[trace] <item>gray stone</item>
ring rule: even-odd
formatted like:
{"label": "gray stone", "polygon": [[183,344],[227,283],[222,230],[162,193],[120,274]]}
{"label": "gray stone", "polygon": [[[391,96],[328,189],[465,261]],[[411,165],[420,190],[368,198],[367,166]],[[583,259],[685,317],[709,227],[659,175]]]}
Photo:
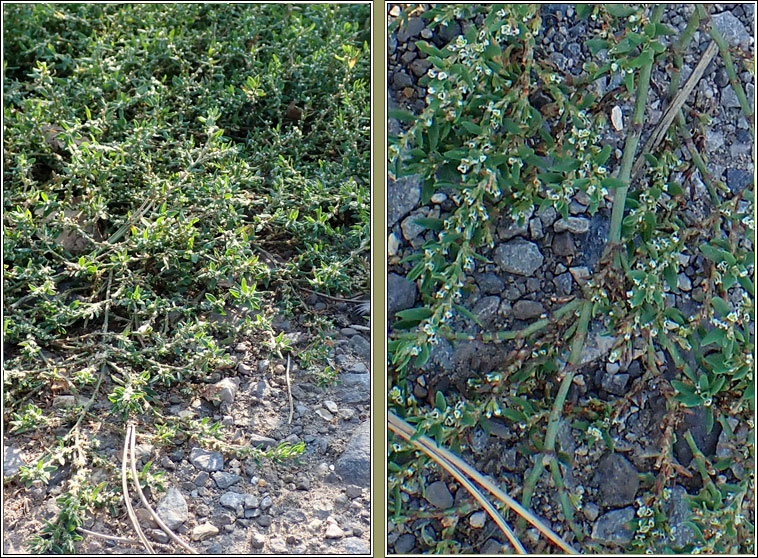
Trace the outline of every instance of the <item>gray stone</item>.
{"label": "gray stone", "polygon": [[334,523],[328,523],[325,533],[325,538],[330,539],[336,539],[344,537],[345,533],[339,526]]}
{"label": "gray stone", "polygon": [[497,296],[486,296],[476,303],[476,304],[472,310],[472,313],[481,323],[485,327],[492,325],[497,316],[498,309],[502,300]]}
{"label": "gray stone", "polygon": [[21,467],[26,465],[22,458],[23,452],[19,449],[5,444],[4,449],[4,454],[3,477],[9,477],[14,475],[19,471]]}
{"label": "gray stone", "polygon": [[370,361],[371,352],[370,342],[360,335],[355,335],[351,337],[349,342],[352,349],[358,357],[367,362]]}
{"label": "gray stone", "polygon": [[267,539],[264,535],[254,530],[251,536],[251,547],[254,549],[259,550],[264,548]]}
{"label": "gray stone", "polygon": [[395,273],[389,273],[387,280],[388,316],[393,317],[396,312],[413,307],[417,294],[417,289],[416,284]]}
{"label": "gray stone", "polygon": [[596,474],[596,482],[598,483],[602,500],[601,504],[608,507],[621,507],[632,503],[639,487],[638,472],[628,459],[617,453],[612,453],[602,458],[598,466]]}
{"label": "gray stone", "polygon": [[256,433],[251,432],[248,436],[250,445],[252,447],[256,447],[262,446],[265,448],[271,447],[277,445],[277,441],[272,438],[260,435]]}
{"label": "gray stone", "polygon": [[506,243],[498,245],[493,256],[495,261],[505,272],[528,276],[533,275],[542,264],[544,259],[536,244],[522,239],[516,239]]}
{"label": "gray stone", "polygon": [[744,189],[752,185],[753,181],[753,176],[752,174],[740,169],[733,169],[731,168],[726,170],[726,178],[727,184],[732,193],[736,194],[740,192]]}
{"label": "gray stone", "polygon": [[388,228],[392,228],[401,219],[416,207],[420,199],[421,193],[421,185],[420,178],[414,175],[399,178],[396,180],[388,180],[387,205],[387,224]]}
{"label": "gray stone", "polygon": [[406,66],[410,64],[418,56],[416,52],[406,51],[401,57],[401,62]]}
{"label": "gray stone", "polygon": [[737,95],[731,85],[730,85],[722,90],[721,97],[721,104],[726,108],[739,108],[740,104]]}
{"label": "gray stone", "polygon": [[447,44],[461,34],[461,28],[459,22],[453,21],[442,25],[438,28],[437,35],[440,39],[443,44]]}
{"label": "gray stone", "polygon": [[397,32],[397,39],[399,43],[405,43],[411,38],[418,37],[424,27],[424,23],[422,19],[418,17],[412,17],[408,19],[407,23],[399,28]]}
{"label": "gray stone", "polygon": [[558,256],[573,256],[576,249],[571,234],[567,232],[563,232],[555,235],[553,239],[552,246],[553,253]]}
{"label": "gray stone", "polygon": [[426,74],[429,68],[431,67],[431,63],[426,59],[419,59],[421,58],[415,60],[411,63],[410,68],[413,73],[416,77],[421,77]]}
{"label": "gray stone", "polygon": [[541,210],[537,214],[541,221],[544,227],[549,227],[554,223],[557,218],[557,212],[552,206],[548,206]]}
{"label": "gray stone", "polygon": [[357,537],[346,537],[342,542],[343,552],[344,554],[351,555],[370,554],[370,549],[368,545],[361,539]]}
{"label": "gray stone", "polygon": [[495,273],[487,272],[475,276],[475,278],[480,290],[485,294],[500,294],[504,288],[504,282]]}
{"label": "gray stone", "polygon": [[688,276],[684,273],[680,273],[677,277],[677,287],[681,290],[686,292],[691,291],[692,287],[692,283]]}
{"label": "gray stone", "polygon": [[216,535],[219,533],[219,529],[211,523],[207,522],[193,528],[191,535],[192,541],[201,541],[207,539]]}
{"label": "gray stone", "polygon": [[425,499],[434,506],[439,509],[447,509],[453,506],[454,501],[453,497],[444,481],[436,481],[427,487],[425,491]]}
{"label": "gray stone", "polygon": [[522,224],[519,224],[517,220],[508,217],[505,224],[502,225],[497,228],[497,232],[502,240],[508,240],[517,236],[525,236],[527,232],[529,222],[527,218]]}
{"label": "gray stone", "polygon": [[245,494],[230,491],[225,493],[220,497],[219,502],[223,507],[234,510],[238,515],[242,515],[244,508],[245,498]]}
{"label": "gray stone", "polygon": [[410,533],[407,533],[400,536],[395,542],[394,546],[396,554],[407,554],[412,551],[416,544],[416,540],[414,535]]}
{"label": "gray stone", "polygon": [[567,231],[576,234],[582,234],[589,231],[590,223],[589,219],[578,217],[570,217],[567,219],[561,219],[554,223],[553,227],[555,232],[559,233]]}
{"label": "gray stone", "polygon": [[222,470],[224,466],[224,457],[220,452],[208,451],[198,448],[192,448],[190,455],[190,462],[198,469],[209,472],[213,472]]}
{"label": "gray stone", "polygon": [[672,490],[670,500],[667,506],[667,512],[669,516],[669,525],[673,536],[672,547],[683,547],[696,541],[696,537],[694,532],[690,526],[684,523],[691,518],[692,513],[686,499],[687,492],[681,485],[675,485]]}
{"label": "gray stone", "polygon": [[729,11],[724,11],[711,17],[713,24],[731,46],[748,46],[751,36],[737,17]]}
{"label": "gray stone", "polygon": [[393,84],[396,89],[402,89],[413,85],[413,81],[411,77],[407,73],[403,71],[396,71],[393,75]]}
{"label": "gray stone", "polygon": [[625,394],[630,374],[623,373],[619,374],[605,374],[600,382],[603,389],[612,394],[620,396]]}
{"label": "gray stone", "polygon": [[592,533],[592,539],[605,544],[613,544],[623,546],[631,542],[635,531],[626,525],[635,517],[635,511],[633,507],[624,507],[626,508],[611,511],[601,516],[594,525]]}
{"label": "gray stone", "polygon": [[184,497],[177,489],[170,487],[167,491],[166,495],[160,500],[155,509],[156,513],[166,525],[169,529],[174,530],[188,520],[188,506]]}
{"label": "gray stone", "polygon": [[706,457],[710,457],[714,456],[717,448],[719,437],[723,429],[719,422],[714,422],[713,427],[709,433],[707,430],[706,409],[704,406],[692,407],[689,412],[683,416],[683,419],[676,430],[676,440],[674,444],[674,455],[682,466],[688,467],[691,462],[693,455],[685,439],[685,434],[689,429],[697,447]]}
{"label": "gray stone", "polygon": [[343,453],[337,460],[335,464],[335,472],[342,477],[345,482],[359,486],[366,487],[370,485],[371,472],[370,463],[371,455],[370,422],[365,421],[355,429]]}
{"label": "gray stone", "polygon": [[600,509],[594,502],[589,502],[583,506],[582,509],[584,516],[590,521],[595,521],[599,515]]}
{"label": "gray stone", "polygon": [[544,312],[544,308],[542,304],[538,302],[530,300],[518,300],[513,306],[513,318],[521,320],[527,320],[539,317]]}
{"label": "gray stone", "polygon": [[557,288],[560,294],[567,295],[571,294],[573,286],[573,281],[572,277],[570,273],[566,272],[559,275],[554,278],[553,281]]}
{"label": "gray stone", "polygon": [[530,237],[534,240],[539,240],[544,237],[544,233],[541,219],[534,218],[529,221]]}
{"label": "gray stone", "polygon": [[235,378],[225,378],[215,384],[214,385],[216,396],[221,401],[229,403],[233,403],[235,397],[239,387],[239,379]]}
{"label": "gray stone", "polygon": [[219,471],[213,473],[212,477],[219,489],[225,489],[237,483],[242,478],[238,475]]}
{"label": "gray stone", "polygon": [[415,211],[404,219],[401,224],[401,228],[403,236],[407,241],[412,241],[426,230],[424,226],[419,225],[415,222],[417,219],[425,217],[425,212],[419,211]]}
{"label": "gray stone", "polygon": [[708,152],[712,153],[723,147],[724,143],[724,139],[723,132],[719,131],[711,130],[707,130],[705,139],[706,141],[706,147]]}
{"label": "gray stone", "polygon": [[359,374],[345,373],[339,375],[339,379],[344,387],[354,387],[361,388],[370,389],[370,374]]}

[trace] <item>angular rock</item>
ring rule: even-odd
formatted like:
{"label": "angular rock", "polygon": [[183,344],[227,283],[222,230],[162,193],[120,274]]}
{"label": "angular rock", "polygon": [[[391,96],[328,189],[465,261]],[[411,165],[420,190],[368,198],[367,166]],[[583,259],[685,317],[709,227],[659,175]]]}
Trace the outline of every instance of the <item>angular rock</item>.
{"label": "angular rock", "polygon": [[212,473],[212,477],[219,489],[225,489],[237,483],[242,478],[238,475],[220,471]]}
{"label": "angular rock", "polygon": [[427,487],[425,491],[425,499],[434,506],[440,509],[447,509],[453,506],[454,501],[453,497],[444,481],[436,481]]}
{"label": "angular rock", "polygon": [[553,226],[555,232],[559,233],[567,231],[573,234],[582,234],[588,232],[590,227],[590,223],[589,219],[578,217],[570,217],[567,219],[561,219],[554,223]]}
{"label": "angular rock", "polygon": [[501,302],[500,298],[496,296],[488,296],[483,298],[478,302],[477,302],[472,310],[472,314],[477,317],[484,327],[491,325],[497,316],[498,309]]}
{"label": "angular rock", "polygon": [[343,554],[351,555],[370,554],[370,549],[368,545],[361,539],[357,537],[346,537],[342,542],[342,546],[344,550]]}
{"label": "angular rock", "polygon": [[571,294],[573,286],[573,281],[572,277],[570,273],[566,272],[559,275],[554,278],[553,282],[556,286],[560,294],[565,295]]}
{"label": "angular rock", "polygon": [[416,284],[395,273],[389,273],[387,281],[388,313],[388,317],[394,317],[396,312],[413,307],[417,294],[417,289]]}
{"label": "angular rock", "polygon": [[219,533],[219,529],[211,523],[207,522],[197,526],[192,530],[191,537],[193,541],[201,541],[207,539],[216,535]]}
{"label": "angular rock", "polygon": [[750,35],[737,17],[729,11],[725,11],[711,17],[713,24],[728,43],[732,46],[748,46],[750,39]]}
{"label": "angular rock", "polygon": [[26,465],[22,458],[23,452],[19,449],[8,445],[4,445],[3,477],[9,477],[14,475],[19,471],[21,467]]}
{"label": "angular rock", "polygon": [[177,489],[170,487],[167,491],[166,495],[161,499],[155,509],[156,513],[166,525],[169,529],[174,530],[188,520],[188,506],[184,497]]}
{"label": "angular rock", "polygon": [[500,294],[504,288],[504,283],[495,273],[489,272],[474,275],[480,290],[485,294]]}
{"label": "angular rock", "polygon": [[350,338],[350,346],[357,356],[367,362],[371,361],[370,360],[371,354],[371,349],[370,342],[360,335],[355,335]]}
{"label": "angular rock", "polygon": [[529,276],[533,275],[543,262],[544,258],[536,244],[522,239],[515,239],[497,246],[495,250],[494,257],[495,262],[506,272],[520,275]]}
{"label": "angular rock", "polygon": [[420,211],[415,211],[404,219],[401,224],[401,228],[403,236],[407,241],[412,241],[426,230],[423,226],[419,225],[415,222],[417,219],[425,217],[427,213]]}
{"label": "angular rock", "polygon": [[398,29],[397,34],[397,39],[400,44],[405,43],[412,38],[418,37],[424,27],[424,23],[422,19],[418,17],[411,17],[405,24]]}
{"label": "angular rock", "polygon": [[198,448],[192,448],[190,455],[190,461],[197,469],[209,472],[213,472],[222,470],[224,466],[224,456],[219,452],[209,451]]}
{"label": "angular rock", "polygon": [[344,537],[345,533],[339,526],[331,522],[327,527],[325,533],[325,538],[330,539],[336,539]]}
{"label": "angular rock", "polygon": [[371,456],[370,421],[365,421],[355,429],[343,453],[335,463],[335,472],[342,477],[345,482],[359,486],[365,487],[370,485],[370,460]]}
{"label": "angular rock", "polygon": [[417,77],[421,77],[425,75],[430,67],[431,67],[431,63],[426,59],[416,59],[411,63],[410,68],[413,74]]}
{"label": "angular rock", "polygon": [[609,507],[620,507],[625,506],[633,502],[639,486],[638,472],[628,459],[617,453],[612,453],[602,458],[597,469],[596,478],[602,499],[602,505]]}
{"label": "angular rock", "polygon": [[634,533],[627,525],[635,516],[635,511],[633,507],[627,507],[620,509],[611,511],[601,516],[595,524],[591,535],[593,540],[606,544],[613,544],[623,546],[627,544],[632,540]]}
{"label": "angular rock", "polygon": [[396,223],[416,207],[420,199],[421,193],[421,182],[419,176],[408,176],[393,180],[388,180],[387,203],[387,224],[388,228],[392,228]]}
{"label": "angular rock", "polygon": [[669,525],[674,539],[671,543],[672,547],[679,548],[683,547],[696,541],[696,535],[690,526],[685,524],[685,521],[690,520],[692,512],[686,500],[687,492],[681,485],[675,485],[672,490],[670,500],[667,506],[667,512],[669,516]]}
{"label": "angular rock", "polygon": [[518,300],[513,306],[512,314],[515,319],[522,320],[529,320],[540,316],[544,311],[544,306],[538,302],[530,300]]}
{"label": "angular rock", "polygon": [[407,533],[400,536],[395,542],[394,546],[396,554],[407,554],[411,552],[416,545],[416,539],[414,535],[410,533]]}
{"label": "angular rock", "polygon": [[220,497],[219,502],[223,507],[234,510],[240,515],[244,509],[245,498],[245,494],[241,494],[236,492],[230,492],[225,493]]}
{"label": "angular rock", "polygon": [[731,168],[726,170],[726,178],[727,184],[733,194],[736,194],[752,185],[753,181],[753,176],[752,174],[740,169],[733,169]]}
{"label": "angular rock", "polygon": [[563,232],[555,235],[553,239],[552,246],[553,253],[558,256],[574,256],[576,249],[571,234],[567,232]]}
{"label": "angular rock", "polygon": [[239,387],[239,379],[233,378],[225,378],[215,384],[214,385],[216,396],[221,402],[233,403],[235,397]]}

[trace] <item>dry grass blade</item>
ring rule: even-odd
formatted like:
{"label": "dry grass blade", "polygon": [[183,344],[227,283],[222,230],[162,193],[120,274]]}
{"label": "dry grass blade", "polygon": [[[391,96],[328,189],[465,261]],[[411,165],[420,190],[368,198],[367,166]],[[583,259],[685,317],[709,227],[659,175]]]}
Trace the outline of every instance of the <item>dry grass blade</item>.
{"label": "dry grass blade", "polygon": [[171,531],[171,530],[154,511],[148,502],[141,488],[137,474],[135,450],[136,442],[136,426],[132,425],[130,441],[131,461],[131,465],[133,480],[141,501],[150,514],[153,519],[169,537],[186,550],[192,554],[198,554],[198,552],[191,547]]}
{"label": "dry grass blade", "polygon": [[289,372],[290,370],[290,356],[288,353],[287,360],[287,365],[285,373],[286,374],[286,378],[288,393],[290,412],[289,410],[288,424],[291,424],[293,419],[294,409],[293,398],[291,390],[291,385]]}
{"label": "dry grass blade", "polygon": [[[512,510],[536,528],[549,540],[569,554],[578,554],[577,550],[555,533],[537,517],[522,506],[515,500],[471,467],[456,455],[443,448],[437,446],[435,442],[423,434],[413,441],[416,447],[425,447],[424,451],[439,463],[438,459],[446,461],[463,471],[469,476],[508,506]],[[406,439],[410,439],[416,431],[412,426],[392,412],[388,413],[388,422],[391,430]]]}
{"label": "dry grass blade", "polygon": [[122,456],[122,486],[124,499],[128,515],[137,534],[140,540],[147,550],[150,555],[155,553],[150,543],[142,531],[132,506],[128,489],[127,472],[127,461],[129,457],[128,451],[130,439],[133,428],[133,424],[129,424],[127,428]]}
{"label": "dry grass blade", "polygon": [[704,73],[706,69],[718,50],[718,46],[715,41],[711,41],[694,70],[683,87],[672,100],[655,129],[643,147],[632,169],[631,177],[633,181],[640,173],[645,160],[644,155],[652,152],[663,139],[668,129]]}
{"label": "dry grass blade", "polygon": [[394,425],[390,417],[390,427],[394,432],[426,454],[441,466],[459,482],[477,501],[488,513],[505,535],[518,554],[525,554],[527,553],[523,546],[492,503],[488,501],[476,487],[463,474],[460,470],[433,447],[429,447],[424,443],[417,440],[412,440],[413,431],[409,432],[404,428],[399,428]]}

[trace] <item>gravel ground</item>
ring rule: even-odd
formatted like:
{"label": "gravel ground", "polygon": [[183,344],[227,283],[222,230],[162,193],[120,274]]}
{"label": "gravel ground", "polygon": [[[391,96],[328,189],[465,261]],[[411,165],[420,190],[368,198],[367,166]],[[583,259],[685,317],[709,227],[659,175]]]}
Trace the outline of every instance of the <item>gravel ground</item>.
{"label": "gravel ground", "polygon": [[[591,399],[607,402],[617,410],[610,431],[616,450],[612,454],[602,442],[589,446],[581,433],[564,420],[557,435],[560,448],[574,459],[562,469],[567,487],[582,497],[581,513],[577,520],[588,537],[583,552],[616,552],[630,542],[634,534],[625,526],[640,505],[636,501],[648,487],[665,430],[666,394],[675,372],[672,362],[662,364],[663,376],[650,378],[635,359],[623,368],[607,358],[614,339],[603,334],[603,323],[592,322],[580,373],[570,391],[566,410],[583,407]],[[591,276],[607,239],[611,211],[610,203],[591,216],[587,211],[588,200],[581,192],[574,197],[568,220],[559,219],[553,209],[534,214],[523,227],[503,217],[496,224],[495,249],[485,255],[496,263],[476,266],[473,291],[461,302],[491,331],[524,327],[571,295],[579,293],[578,284]],[[692,107],[711,116],[712,122],[701,144],[714,178],[725,182],[735,196],[754,183],[753,140],[718,54],[688,100]],[[455,206],[439,192],[427,206],[419,206],[421,184],[414,176],[395,181],[388,179],[388,315],[419,304],[417,285],[404,279],[412,265],[402,261],[432,237],[413,222],[419,216],[444,218]],[[426,5],[420,5],[407,23],[388,37],[389,105],[419,113],[425,106],[426,90],[417,83],[431,65],[413,43],[421,38],[443,48],[467,26],[481,21],[460,21],[431,30],[420,16]],[[683,495],[696,493],[702,482],[681,434],[689,427],[699,448],[709,457],[734,457],[740,445],[752,443],[752,425],[733,423],[736,439],[728,440],[719,423],[706,435],[704,408],[696,408],[678,426],[674,455],[681,469],[666,506],[670,526],[679,526],[673,544],[681,546],[694,541],[693,532],[683,523],[690,514]],[[485,475],[490,475],[517,496],[531,462],[521,450],[527,432],[519,425],[494,419],[488,434],[478,426],[464,446],[462,457]],[[457,391],[467,377],[484,374],[502,365],[506,351],[501,346],[470,342],[454,346],[443,340],[435,348],[427,368],[410,372],[418,401],[426,399],[430,390]],[[543,29],[540,53],[564,72],[578,76],[582,63],[592,57],[582,43],[593,22],[577,20],[572,5],[548,4],[542,6]],[[753,5],[717,4],[710,10],[714,20],[730,43],[754,55]],[[468,552],[487,554],[509,549],[497,527],[480,511],[475,511],[457,526],[456,537]],[[424,553],[430,548],[425,541],[440,535],[444,521],[421,520],[400,525],[389,523],[389,550],[395,553]],[[667,302],[689,316],[700,306],[690,296],[702,284],[705,261],[695,248],[678,278],[679,292],[666,294]],[[408,510],[432,510],[464,505],[471,498],[446,475],[427,487],[424,498],[410,496]],[[560,533],[570,535],[544,473],[531,504],[534,510]],[[698,221],[709,209],[707,192],[696,170],[685,190],[690,199],[689,217]],[[666,106],[657,95],[668,87],[668,76],[656,69],[644,122],[656,123]],[[711,40],[706,33],[697,31],[683,62],[682,84]],[[605,141],[613,147],[609,171],[619,166],[626,133],[608,126]],[[694,7],[681,5],[666,10],[663,22],[682,32]],[[531,530],[522,541],[533,552],[554,551]],[[750,102],[754,103],[754,77],[745,71],[739,75]],[[736,482],[750,474],[739,466],[723,472],[723,481]],[[620,85],[603,79],[594,85],[600,95]],[[477,332],[473,323],[461,318],[456,324],[460,331]],[[406,4],[388,6],[388,22],[396,18]],[[631,118],[633,99],[619,105],[626,118]],[[402,123],[390,120],[390,135],[402,132]],[[433,535],[420,536],[421,525],[437,530]],[[652,125],[642,133],[643,144]],[[752,239],[743,240],[752,250]]]}
{"label": "gravel ground", "polygon": [[[293,423],[288,424],[289,404],[285,373],[286,360],[269,360],[262,351],[263,339],[241,339],[229,349],[237,368],[219,371],[213,383],[193,389],[194,394],[175,392],[155,404],[163,407],[163,413],[221,422],[236,445],[270,448],[284,442],[305,442],[306,451],[295,461],[288,459],[278,465],[270,460],[237,459],[219,452],[205,450],[189,440],[174,447],[154,446],[137,437],[138,468],[152,460],[151,472],[163,471],[166,491],[152,495],[148,489],[148,500],[171,529],[202,554],[368,554],[370,550],[370,346],[366,334],[349,327],[351,309],[345,303],[325,303],[314,295],[308,300],[317,312],[330,312],[343,327],[334,333],[332,358],[338,370],[337,386],[319,387],[313,374],[298,367],[297,350],[291,364],[291,390],[294,402]],[[5,485],[3,555],[29,553],[24,543],[59,512],[57,501],[69,475],[68,465],[54,472],[48,485],[25,487],[13,476],[21,465],[35,463],[39,441],[29,435],[5,435],[3,472]],[[109,425],[121,423],[107,413],[109,404],[102,403],[103,422],[83,422],[83,433],[100,439],[100,452],[112,458],[106,461],[119,467],[124,435]],[[137,539],[123,507],[116,518],[102,511],[88,518],[83,527],[96,532]],[[145,551],[139,544],[129,545],[88,536],[76,546],[79,554],[140,554]],[[132,502],[144,531],[160,553],[177,553],[178,546],[159,546],[170,541],[135,497]],[[291,339],[296,349],[309,339],[296,320],[280,319],[274,325]],[[51,394],[50,406],[60,414],[71,401]],[[107,479],[103,468],[92,470],[93,483]],[[65,426],[57,435],[68,432]]]}

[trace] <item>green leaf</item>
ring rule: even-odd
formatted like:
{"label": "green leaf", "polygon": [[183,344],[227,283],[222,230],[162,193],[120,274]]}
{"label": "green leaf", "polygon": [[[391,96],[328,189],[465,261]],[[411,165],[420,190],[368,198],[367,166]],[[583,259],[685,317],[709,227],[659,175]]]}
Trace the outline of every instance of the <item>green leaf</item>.
{"label": "green leaf", "polygon": [[655,32],[655,36],[664,35],[676,35],[678,32],[666,25],[661,23],[656,23],[655,26],[656,27]]}
{"label": "green leaf", "polygon": [[458,304],[454,304],[453,307],[460,313],[473,321],[478,325],[483,328],[484,327],[480,320],[472,313],[468,309]]}
{"label": "green leaf", "polygon": [[444,57],[444,54],[441,50],[425,41],[421,40],[414,42],[418,50],[430,56]]}
{"label": "green leaf", "polygon": [[417,117],[410,112],[399,109],[389,109],[387,113],[388,117],[394,119],[410,123],[415,122]]}
{"label": "green leaf", "polygon": [[600,181],[601,185],[606,188],[611,189],[627,187],[628,186],[628,182],[615,177],[608,177]]}
{"label": "green leaf", "polygon": [[516,135],[521,135],[522,132],[520,127],[515,123],[515,121],[509,118],[503,118],[502,122],[502,126],[505,131],[511,134]]}
{"label": "green leaf", "polygon": [[435,406],[439,411],[444,412],[447,408],[447,403],[443,393],[441,391],[437,391],[435,395]]}
{"label": "green leaf", "polygon": [[721,317],[728,315],[732,310],[731,305],[721,297],[716,296],[711,299],[711,303],[713,307],[716,311]]}
{"label": "green leaf", "polygon": [[435,120],[428,131],[429,139],[429,143],[430,151],[436,151],[438,145],[440,134],[440,130],[439,126]]}
{"label": "green leaf", "polygon": [[583,20],[588,18],[591,14],[595,6],[591,4],[577,4],[575,7],[576,15],[579,20]]}
{"label": "green leaf", "polygon": [[700,342],[701,346],[706,346],[714,343],[720,346],[725,342],[726,338],[726,332],[718,328],[714,328],[707,334],[703,338]]}
{"label": "green leaf", "polygon": [[695,392],[693,387],[687,384],[677,380],[672,380],[671,383],[678,393],[674,397],[687,407],[694,407],[702,405],[703,401],[701,397]]}
{"label": "green leaf", "polygon": [[610,41],[598,38],[594,38],[589,40],[585,41],[585,45],[589,48],[593,55],[596,55],[599,51],[607,49],[610,45]]}
{"label": "green leaf", "polygon": [[606,144],[599,153],[594,156],[593,161],[596,165],[603,165],[607,161],[611,154],[611,146],[608,144]]}
{"label": "green leaf", "polygon": [[424,228],[429,229],[436,231],[440,231],[444,229],[444,219],[434,218],[419,217],[414,219],[414,223]]}
{"label": "green leaf", "polygon": [[736,262],[736,258],[731,254],[725,250],[715,247],[712,244],[704,243],[699,246],[702,253],[709,259],[717,263],[719,263],[723,261],[730,265],[734,265]]}
{"label": "green leaf", "polygon": [[421,349],[414,362],[414,366],[417,368],[424,366],[428,360],[430,356],[430,350],[428,344],[424,344]]}
{"label": "green leaf", "polygon": [[675,269],[672,265],[669,265],[664,268],[664,277],[669,287],[673,291],[678,291],[677,276]]}
{"label": "green leaf", "polygon": [[480,126],[471,121],[467,120],[462,120],[461,125],[469,132],[475,135],[484,135],[484,129]]}
{"label": "green leaf", "polygon": [[636,9],[624,4],[604,4],[606,11],[611,15],[615,17],[622,18],[626,18],[635,13]]}
{"label": "green leaf", "polygon": [[568,158],[564,158],[555,162],[549,169],[552,171],[561,172],[571,172],[576,170],[580,167],[580,163],[576,159]]}
{"label": "green leaf", "polygon": [[420,321],[429,317],[434,313],[430,308],[426,307],[417,307],[415,308],[407,309],[396,312],[395,316],[402,319],[413,320]]}

